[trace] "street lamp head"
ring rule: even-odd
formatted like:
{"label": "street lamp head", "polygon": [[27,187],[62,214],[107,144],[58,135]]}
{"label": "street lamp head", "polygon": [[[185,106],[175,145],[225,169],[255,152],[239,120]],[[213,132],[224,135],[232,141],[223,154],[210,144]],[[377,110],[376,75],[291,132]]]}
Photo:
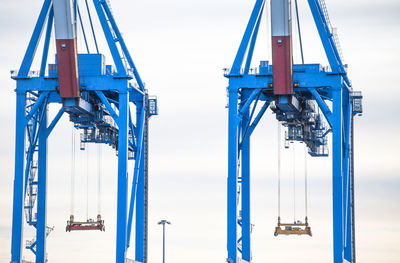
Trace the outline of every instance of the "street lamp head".
{"label": "street lamp head", "polygon": [[161,220],[161,221],[157,223],[160,225],[170,224],[172,223],[166,220]]}

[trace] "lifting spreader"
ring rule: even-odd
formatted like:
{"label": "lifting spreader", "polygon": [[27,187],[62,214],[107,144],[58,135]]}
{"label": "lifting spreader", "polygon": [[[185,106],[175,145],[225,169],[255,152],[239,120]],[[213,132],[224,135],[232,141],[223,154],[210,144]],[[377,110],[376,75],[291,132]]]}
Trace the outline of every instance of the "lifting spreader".
{"label": "lifting spreader", "polygon": [[69,232],[77,230],[96,230],[105,231],[104,220],[101,219],[101,215],[97,215],[97,221],[95,221],[92,219],[87,219],[87,221],[85,222],[78,222],[74,221],[74,216],[72,215],[70,215],[70,219],[71,220],[67,221],[66,231]]}
{"label": "lifting spreader", "polygon": [[278,224],[275,230],[274,236],[283,235],[307,235],[312,236],[311,228],[308,224],[308,219],[309,218],[305,217],[305,223],[303,223],[299,220],[298,220],[293,223],[281,223],[280,221],[280,217],[278,217]]}

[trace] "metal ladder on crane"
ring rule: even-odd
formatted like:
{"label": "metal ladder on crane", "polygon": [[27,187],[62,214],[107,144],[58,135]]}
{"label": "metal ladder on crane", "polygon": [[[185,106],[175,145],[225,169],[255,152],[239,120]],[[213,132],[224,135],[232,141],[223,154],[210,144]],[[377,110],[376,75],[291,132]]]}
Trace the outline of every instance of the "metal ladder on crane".
{"label": "metal ladder on crane", "polygon": [[[27,160],[27,166],[25,172],[26,184],[24,200],[24,209],[25,213],[26,221],[29,225],[36,227],[37,221],[37,214],[35,208],[37,198],[38,190],[37,173],[38,169],[37,152],[38,151],[37,142],[38,123],[40,117],[35,114],[32,119],[28,122],[27,127],[27,133],[28,139],[32,142],[26,150]],[[26,241],[25,248],[30,250],[36,255],[36,238],[34,238]],[[30,109],[37,101],[37,99],[33,94],[28,95],[26,100],[27,104],[27,109]],[[46,238],[54,229],[54,227],[50,227],[46,226]]]}
{"label": "metal ladder on crane", "polygon": [[339,39],[337,32],[337,29],[332,26],[329,16],[325,0],[315,0],[318,1],[322,12],[321,16],[323,17],[326,23],[327,29],[327,30],[330,34],[329,41],[333,42],[332,45],[333,43],[332,47],[335,47],[336,50],[338,54],[337,54],[342,62],[344,61],[343,55]]}

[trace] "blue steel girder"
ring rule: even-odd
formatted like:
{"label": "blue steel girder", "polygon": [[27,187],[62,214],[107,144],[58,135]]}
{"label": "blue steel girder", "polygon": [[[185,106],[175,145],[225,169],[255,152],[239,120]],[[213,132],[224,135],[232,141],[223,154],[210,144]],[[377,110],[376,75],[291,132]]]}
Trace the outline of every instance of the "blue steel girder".
{"label": "blue steel girder", "polygon": [[130,241],[132,226],[134,208],[134,204],[136,200],[136,196],[138,188],[138,182],[144,163],[143,165],[144,160],[142,159],[144,140],[145,123],[146,113],[146,105],[140,104],[139,111],[140,109],[140,114],[137,115],[138,119],[138,129],[136,130],[137,146],[139,150],[136,152],[137,160],[135,163],[131,191],[131,195],[129,207],[128,221],[127,226],[128,230],[127,243],[127,247],[131,246],[130,245]]}
{"label": "blue steel girder", "polygon": [[[230,72],[233,75],[240,75],[245,56],[247,51],[250,56],[247,57],[247,64],[250,64],[254,47],[256,40],[259,26],[259,22],[263,13],[262,11],[265,4],[265,0],[257,0],[244,34],[243,38],[239,47],[237,54],[233,63],[232,68]],[[250,43],[250,51],[249,49],[249,45]],[[250,41],[252,42],[251,45]]]}
{"label": "blue steel girder", "polygon": [[39,76],[43,77],[45,74],[46,67],[48,56],[50,43],[53,25],[54,15],[54,11],[52,7],[50,7],[50,10],[47,21],[47,25],[45,37],[42,56],[40,69],[39,74]]}
{"label": "blue steel girder", "polygon": [[325,0],[308,0],[309,6],[312,14],[322,43],[328,60],[331,68],[334,73],[342,74],[345,80],[346,84],[350,87],[351,85],[348,79],[346,70],[339,52],[339,48],[335,40],[335,36],[332,28],[329,22],[328,14],[326,10],[326,6],[321,6],[321,1],[325,4]]}
{"label": "blue steel girder", "polygon": [[227,244],[228,256],[227,261],[231,263],[236,263],[237,257],[237,242],[238,238],[237,227],[238,214],[237,199],[238,177],[238,160],[239,152],[238,148],[239,130],[239,125],[240,121],[238,115],[238,89],[229,87],[228,86],[229,102],[229,114],[228,127],[229,125],[228,134],[228,168],[227,191]]}
{"label": "blue steel girder", "polygon": [[347,261],[352,262],[353,256],[352,245],[351,208],[351,204],[350,169],[350,141],[351,123],[352,106],[351,102],[350,93],[348,90],[343,90],[343,96],[342,101],[343,105],[342,114],[343,121],[342,125],[343,133],[342,145],[343,157],[343,211],[343,227],[344,231],[343,236],[344,240],[343,241],[344,251],[343,256]]}
{"label": "blue steel girder", "polygon": [[242,134],[241,142],[239,145],[239,149],[241,149],[242,144],[244,140],[248,137],[250,137],[261,119],[268,108],[270,101],[266,101],[256,116],[252,122],[251,123],[252,118],[250,117],[248,125],[249,126],[245,128],[243,133]]}
{"label": "blue steel girder", "polygon": [[45,0],[42,7],[41,11],[30,40],[29,44],[18,72],[18,77],[23,78],[29,77],[28,76],[28,74],[32,64],[39,42],[41,36],[43,31],[45,22],[49,15],[50,11],[52,8],[52,0]]}
{"label": "blue steel girder", "polygon": [[[332,113],[325,101],[332,101],[332,87],[342,86],[346,89],[348,88],[344,84],[344,80],[342,74],[334,74],[330,72],[326,72],[319,64],[310,64],[308,65],[295,65],[294,78],[294,82],[296,85],[294,88],[294,95],[313,100],[315,100],[323,113],[330,126],[332,126]],[[252,89],[251,94],[245,104],[239,108],[239,115],[248,108],[260,91],[263,94],[257,98],[265,101],[270,101],[274,100],[272,85],[272,74],[245,74],[237,76],[226,75],[229,79],[230,88],[236,89],[240,90],[240,94]]]}
{"label": "blue steel girder", "polygon": [[[250,230],[251,230],[250,213],[250,136],[246,136],[241,142],[239,148],[240,153],[241,151],[241,182],[240,180],[241,188],[241,222],[240,226],[241,230],[241,247],[240,253],[242,254],[242,258],[250,263],[251,257]],[[248,126],[250,125],[251,119],[248,108],[242,107],[246,110],[242,114],[243,118],[241,124],[240,129],[242,136]],[[253,94],[252,94],[247,98],[250,100]],[[256,106],[255,102],[254,109]],[[252,91],[254,92],[258,90]]]}
{"label": "blue steel girder", "polygon": [[[246,139],[246,136],[250,127],[252,123],[251,122],[252,120],[258,104],[260,95],[261,95],[261,90],[255,90],[252,92],[257,92],[257,96],[254,99],[254,103],[252,107],[250,115],[248,117],[248,112],[250,112],[250,109],[243,111],[244,107],[245,106],[240,105],[243,113],[242,112],[242,124],[243,126],[241,132],[241,141],[239,145],[239,149],[241,149],[244,139]],[[244,116],[243,114],[244,112],[245,114]],[[250,98],[246,99],[249,100]],[[243,104],[243,100],[242,103],[240,104]]]}
{"label": "blue steel girder", "polygon": [[104,11],[107,17],[111,27],[115,35],[114,39],[114,42],[119,42],[122,53],[122,58],[126,60],[129,67],[128,69],[132,72],[138,84],[140,90],[143,92],[145,91],[144,83],[142,81],[140,76],[127,47],[120,31],[113,16],[107,1],[103,0],[95,0],[93,1],[97,4],[99,2],[101,3]]}
{"label": "blue steel girder", "polygon": [[[293,92],[304,92],[309,93],[307,89],[311,88],[315,89],[326,90],[323,94],[325,98],[332,99],[332,95],[329,91],[328,87],[342,86],[344,81],[342,74],[335,74],[331,72],[326,72],[324,68],[317,64],[306,64],[304,65],[294,65],[293,82],[296,84]],[[272,81],[272,71],[266,74],[262,73],[237,75],[226,74],[226,77],[229,78],[229,85],[231,88],[244,89],[262,89],[264,94],[273,96],[272,89],[273,82]]]}
{"label": "blue steel girder", "polygon": [[108,3],[103,0],[92,0],[95,8],[106,39],[111,54],[119,76],[124,78],[129,76],[129,71],[128,73],[126,67],[124,64],[119,50],[116,44],[116,38],[113,33],[113,29],[110,25],[108,21],[109,21],[110,17],[108,17],[106,11],[103,9],[108,7]]}

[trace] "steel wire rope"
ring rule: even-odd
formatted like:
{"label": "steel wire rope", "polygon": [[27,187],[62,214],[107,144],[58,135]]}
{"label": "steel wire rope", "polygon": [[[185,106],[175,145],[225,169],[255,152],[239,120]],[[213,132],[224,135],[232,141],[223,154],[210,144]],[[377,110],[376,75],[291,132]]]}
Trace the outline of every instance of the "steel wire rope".
{"label": "steel wire rope", "polygon": [[293,150],[292,149],[293,155],[293,217],[295,223],[296,221],[296,155],[295,144],[296,143],[292,142],[292,146]]}
{"label": "steel wire rope", "polygon": [[304,150],[304,167],[305,185],[305,214],[306,220],[308,217],[308,175],[307,158],[307,146],[308,145],[304,144],[305,145]]}
{"label": "steel wire rope", "polygon": [[300,49],[301,54],[302,64],[304,64],[304,57],[302,41],[301,33],[300,22],[298,10],[298,5],[297,0],[295,0],[295,8],[296,18],[297,24],[298,34]]}
{"label": "steel wire rope", "polygon": [[[84,41],[86,48],[87,53],[90,54],[89,48],[87,40],[85,31],[82,18],[81,15],[78,3],[76,6],[76,7],[79,20],[80,27],[82,35],[83,35]],[[76,28],[79,29],[79,27]]]}
{"label": "steel wire rope", "polygon": [[86,152],[87,150],[86,159],[86,217],[88,221],[89,219],[88,213],[89,209],[89,146],[87,143]]}
{"label": "steel wire rope", "polygon": [[278,218],[280,218],[281,210],[280,204],[281,202],[280,198],[281,194],[281,125],[279,121],[278,124],[277,128],[278,138],[278,145],[277,149],[278,163],[277,174],[278,172]]}
{"label": "steel wire rope", "polygon": [[[265,7],[266,19],[266,31],[267,39],[271,39],[272,35],[271,34],[271,28],[270,19],[267,18],[270,18],[270,1],[266,1],[268,2],[265,2]],[[272,60],[272,56],[271,51],[272,50],[271,46],[272,46],[271,42],[267,40],[266,43],[267,56],[266,59],[268,60]]]}
{"label": "steel wire rope", "polygon": [[97,166],[98,172],[97,170],[98,180],[98,201],[98,215],[101,215],[101,188],[102,170],[102,162],[101,164],[102,158],[102,151],[101,144],[98,144],[97,160]]}
{"label": "steel wire rope", "polygon": [[296,171],[295,166],[296,162],[295,157],[295,146],[294,142],[292,142],[293,150],[292,149],[293,155],[293,210],[294,222],[296,222]]}
{"label": "steel wire rope", "polygon": [[94,43],[96,48],[97,54],[99,54],[98,43],[97,45],[97,40],[94,28],[93,23],[90,12],[88,2],[89,1],[85,0],[85,3],[88,16],[90,24],[93,37]]}
{"label": "steel wire rope", "polygon": [[70,208],[70,212],[72,216],[74,213],[74,203],[75,185],[75,153],[76,155],[75,146],[75,135],[74,128],[72,125],[71,140],[71,193]]}

